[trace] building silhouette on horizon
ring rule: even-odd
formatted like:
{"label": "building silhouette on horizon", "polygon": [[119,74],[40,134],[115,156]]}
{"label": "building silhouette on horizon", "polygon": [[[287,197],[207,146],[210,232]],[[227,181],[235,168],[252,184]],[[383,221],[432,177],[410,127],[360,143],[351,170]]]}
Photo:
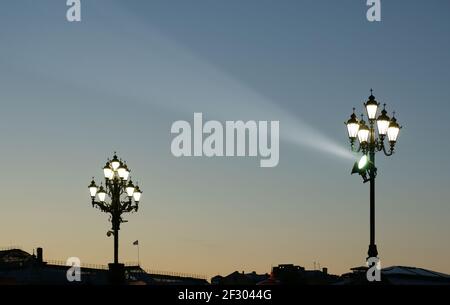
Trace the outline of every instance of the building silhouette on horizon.
{"label": "building silhouette on horizon", "polygon": [[211,284],[216,285],[297,285],[327,285],[335,283],[339,280],[339,276],[328,274],[328,269],[324,268],[321,270],[307,270],[303,267],[292,264],[280,264],[279,266],[273,267],[270,274],[257,274],[254,271],[250,273],[240,272],[236,271],[224,277],[217,275],[211,279]]}
{"label": "building silhouette on horizon", "polygon": [[[8,249],[0,250],[0,285],[40,285],[44,284],[49,285],[107,285],[111,283],[110,275],[107,266],[97,265],[93,265],[81,266],[81,282],[69,282],[66,275],[68,270],[72,266],[68,266],[63,262],[46,262],[43,257],[43,248],[36,248],[36,255],[27,252],[17,248]],[[125,266],[125,273],[126,279],[125,284],[130,285],[202,285],[210,284],[206,280],[193,275],[172,273],[168,273],[160,274],[146,271],[136,264],[129,266]]]}
{"label": "building silhouette on horizon", "polygon": [[[64,262],[44,261],[43,248],[36,248],[36,254],[31,254],[18,248],[0,249],[0,285],[107,285],[111,283],[107,266],[99,265],[81,265],[81,282],[69,282],[66,275],[69,268]],[[281,264],[272,268],[271,273],[259,274],[253,271],[249,273],[236,271],[226,276],[217,275],[211,278],[211,285],[364,285],[369,284],[366,278],[367,266],[351,268],[351,272],[346,273],[339,276],[329,274],[327,267],[320,270],[307,270],[303,267],[292,264]],[[382,285],[450,285],[450,275],[421,268],[404,266],[393,266],[381,269],[381,282],[376,283]],[[208,281],[199,276],[177,273],[159,273],[146,270],[137,265],[126,265],[125,269],[126,285],[209,285]]]}

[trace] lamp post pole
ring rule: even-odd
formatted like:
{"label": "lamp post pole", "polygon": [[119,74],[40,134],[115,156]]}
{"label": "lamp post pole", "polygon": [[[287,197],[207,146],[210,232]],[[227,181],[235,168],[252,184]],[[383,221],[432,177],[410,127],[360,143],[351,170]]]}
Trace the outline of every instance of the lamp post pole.
{"label": "lamp post pole", "polygon": [[119,236],[120,224],[126,221],[121,217],[124,213],[137,212],[142,192],[140,191],[139,186],[135,186],[129,177],[130,171],[125,162],[117,158],[115,153],[113,159],[108,161],[103,169],[105,180],[105,188],[102,183],[99,188],[93,179],[89,187],[93,207],[100,209],[101,211],[110,215],[110,221],[112,225],[111,230],[107,234],[109,237],[112,233],[114,240],[114,263],[110,264],[111,282],[116,285],[124,282],[124,265],[119,263]]}
{"label": "lamp post pole", "polygon": [[111,218],[113,232],[114,242],[114,264],[118,264],[119,263],[118,258],[119,239],[120,221],[120,216],[118,212],[119,203],[120,199],[120,194],[116,191],[113,198],[113,202],[112,220]]}
{"label": "lamp post pole", "polygon": [[371,140],[369,156],[369,162],[373,163],[374,168],[370,169],[369,175],[370,179],[370,242],[368,252],[368,257],[377,257],[378,253],[376,244],[375,243],[375,180],[376,176],[375,163],[375,132],[373,127],[373,123],[371,123]]}
{"label": "lamp post pole", "polygon": [[[370,192],[370,241],[368,251],[368,258],[375,258],[379,255],[375,241],[375,181],[377,173],[377,169],[375,165],[375,154],[382,151],[386,156],[390,156],[394,153],[394,149],[401,126],[398,125],[394,112],[392,119],[388,117],[385,108],[385,103],[382,112],[377,118],[377,114],[379,103],[376,101],[371,88],[371,94],[368,100],[364,105],[366,109],[369,125],[368,127],[364,119],[364,115],[361,115],[361,120],[358,120],[354,112],[346,123],[352,151],[357,152],[362,152],[363,156],[360,161],[355,163],[352,173],[359,173],[362,177],[364,183],[369,182]],[[390,146],[388,150],[384,142],[387,135]],[[356,149],[354,144],[357,137],[359,142],[359,147]]]}

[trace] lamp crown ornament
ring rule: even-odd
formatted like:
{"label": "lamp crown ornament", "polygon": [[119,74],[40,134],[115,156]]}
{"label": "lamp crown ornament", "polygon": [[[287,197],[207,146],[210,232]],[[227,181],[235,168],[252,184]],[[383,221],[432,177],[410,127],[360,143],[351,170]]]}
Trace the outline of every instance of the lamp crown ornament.
{"label": "lamp crown ornament", "polygon": [[364,116],[364,114],[361,114],[361,118],[360,123],[361,126],[365,125]]}
{"label": "lamp crown ornament", "polygon": [[381,117],[385,117],[389,118],[387,115],[386,107],[386,103],[384,103],[383,106],[383,108],[379,117],[378,116],[378,121]]}
{"label": "lamp crown ornament", "polygon": [[350,117],[350,119],[346,122],[349,123],[358,123],[358,121],[357,117],[355,113],[355,108],[353,108],[353,112]]}

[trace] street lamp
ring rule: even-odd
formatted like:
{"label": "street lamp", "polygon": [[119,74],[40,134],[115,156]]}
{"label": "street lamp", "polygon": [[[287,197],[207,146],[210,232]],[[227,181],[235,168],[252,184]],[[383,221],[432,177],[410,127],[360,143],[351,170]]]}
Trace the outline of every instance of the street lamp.
{"label": "street lamp", "polygon": [[117,283],[123,278],[123,265],[119,264],[118,257],[118,243],[120,224],[125,221],[122,217],[123,213],[138,212],[138,206],[142,193],[138,186],[134,186],[133,182],[129,178],[130,171],[127,165],[114,154],[113,159],[107,161],[103,169],[105,187],[102,184],[98,187],[93,178],[89,186],[88,186],[92,202],[92,206],[99,209],[105,213],[110,214],[110,220],[112,224],[112,229],[107,236],[114,235],[114,264],[110,265],[112,273],[122,273],[118,275],[113,275]]}
{"label": "street lamp", "polygon": [[[394,149],[401,127],[396,121],[395,111],[391,120],[387,114],[385,103],[378,118],[377,113],[379,108],[379,104],[373,95],[373,90],[371,89],[371,94],[368,100],[364,105],[366,109],[368,124],[364,121],[364,115],[361,115],[361,120],[358,122],[354,108],[349,120],[346,123],[347,129],[352,151],[357,152],[362,152],[363,155],[359,161],[355,162],[351,174],[358,173],[363,178],[363,183],[370,182],[370,242],[368,252],[368,258],[377,257],[378,253],[375,241],[375,180],[377,173],[377,169],[375,165],[375,153],[382,151],[386,156],[390,156],[394,153]],[[387,134],[390,146],[388,150],[384,143]],[[358,149],[355,148],[354,143],[357,137],[359,141],[359,145]]]}

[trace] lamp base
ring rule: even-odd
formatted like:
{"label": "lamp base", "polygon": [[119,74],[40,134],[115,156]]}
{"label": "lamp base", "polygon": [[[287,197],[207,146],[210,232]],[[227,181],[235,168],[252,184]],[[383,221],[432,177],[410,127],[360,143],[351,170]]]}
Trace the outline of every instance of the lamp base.
{"label": "lamp base", "polygon": [[110,284],[115,285],[121,285],[125,283],[125,271],[124,264],[120,264],[110,263],[109,265],[108,263],[109,269],[109,280]]}
{"label": "lamp base", "polygon": [[368,254],[368,258],[375,257],[379,256],[378,255],[377,246],[375,244],[371,244],[370,246],[369,244]]}

